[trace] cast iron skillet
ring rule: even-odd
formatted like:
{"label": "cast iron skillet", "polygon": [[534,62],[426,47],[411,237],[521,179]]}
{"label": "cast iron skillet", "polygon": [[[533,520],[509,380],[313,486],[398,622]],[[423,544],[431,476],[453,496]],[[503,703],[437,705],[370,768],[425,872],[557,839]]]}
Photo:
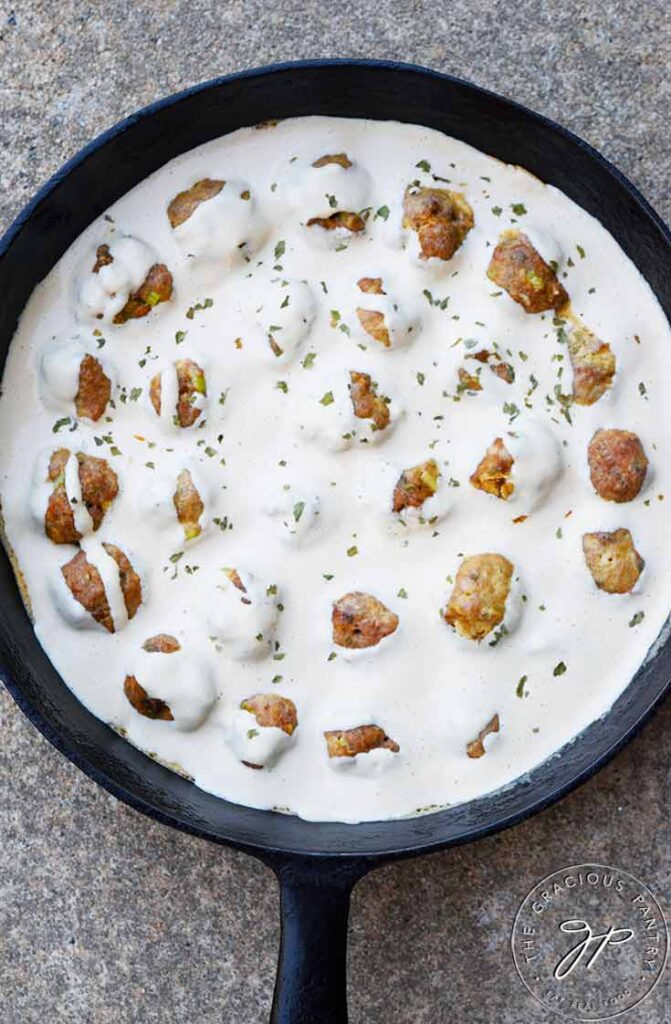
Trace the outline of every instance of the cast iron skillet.
{"label": "cast iron skillet", "polygon": [[[26,715],[55,746],[99,784],[131,806],[163,822],[200,837],[239,848],[261,859],[277,873],[281,888],[282,938],[272,1017],[274,1024],[343,1024],[346,1020],[346,938],[349,897],[353,884],[369,870],[389,860],[473,840],[513,824],[549,805],[595,772],[629,740],[666,693],[671,675],[671,641],[659,642],[608,715],[592,725],[558,755],[504,791],[424,817],[373,824],[308,823],[293,817],[236,806],[207,794],[137,751],[82,706],[58,676],[35,638],[6,557],[0,557],[0,667],[9,690]],[[151,105],[104,133],[59,171],[16,220],[0,244],[0,359],[3,364],[19,314],[33,289],[87,225],[119,197],[173,157],[223,133],[268,119],[315,114],[391,119],[428,125],[461,139],[502,160],[518,164],[561,189],[602,222],[638,266],[671,317],[670,235],[667,228],[631,184],[589,146],[552,122],[512,102],[451,77],[410,65],[363,61],[311,61],[270,67],[217,79]]]}

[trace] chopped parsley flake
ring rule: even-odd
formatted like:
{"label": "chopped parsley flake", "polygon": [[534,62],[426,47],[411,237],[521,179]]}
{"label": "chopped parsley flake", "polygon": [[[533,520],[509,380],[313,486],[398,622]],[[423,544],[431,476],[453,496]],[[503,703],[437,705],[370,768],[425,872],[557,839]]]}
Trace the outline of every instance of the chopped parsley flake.
{"label": "chopped parsley flake", "polygon": [[327,391],[320,400],[320,405],[327,406],[331,405],[334,401],[334,397],[332,391]]}
{"label": "chopped parsley flake", "polygon": [[562,660],[553,668],[553,676],[557,677],[562,675],[568,670],[566,665]]}
{"label": "chopped parsley flake", "polygon": [[629,627],[634,627],[638,625],[644,620],[645,614],[643,611],[637,611],[628,623]]}

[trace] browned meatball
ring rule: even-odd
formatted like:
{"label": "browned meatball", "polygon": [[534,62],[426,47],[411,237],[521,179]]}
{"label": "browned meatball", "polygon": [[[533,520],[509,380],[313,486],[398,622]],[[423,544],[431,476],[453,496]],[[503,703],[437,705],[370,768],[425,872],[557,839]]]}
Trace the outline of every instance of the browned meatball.
{"label": "browned meatball", "polygon": [[332,164],[336,164],[348,170],[353,165],[346,153],[340,153],[338,154],[328,154],[321,157],[313,162],[312,165],[315,168],[320,168]]}
{"label": "browned meatball", "polygon": [[147,639],[142,646],[145,651],[149,653],[174,653],[180,650],[181,646],[178,640],[173,636],[166,634],[158,634]]}
{"label": "browned meatball", "polygon": [[[59,448],[51,455],[47,479],[55,484],[49,499],[45,515],[45,533],[53,543],[77,543],[82,537],[76,528],[73,511],[66,491],[65,480],[66,467],[71,454],[67,448]],[[80,452],[76,454],[82,499],[91,517],[94,531],[99,528],[106,512],[118,493],[118,478],[106,460],[86,455]]]}
{"label": "browned meatball", "polygon": [[635,548],[630,531],[624,527],[612,532],[596,532],[583,534],[583,550],[585,561],[598,588],[612,594],[622,594],[630,592],[637,582],[645,565],[644,561]]}
{"label": "browned meatball", "polygon": [[526,235],[518,230],[507,230],[502,233],[492,256],[487,272],[488,277],[496,284],[507,292],[513,300],[519,304],[529,313],[538,313],[552,309],[558,311],[568,302],[568,295],[556,276],[555,272],[536,250]]}
{"label": "browned meatball", "polygon": [[172,228],[176,228],[190,218],[198,207],[204,202],[219,194],[224,186],[225,181],[205,178],[200,180],[188,189],[177,194],[168,205],[167,212],[168,218]]}
{"label": "browned meatball", "polygon": [[335,230],[341,228],[353,233],[359,233],[365,231],[365,221],[358,213],[345,211],[338,211],[333,214],[325,218],[317,217],[310,218],[307,222],[307,227],[317,226],[329,231]]}
{"label": "browned meatball", "polygon": [[445,189],[413,186],[409,186],[405,191],[403,203],[403,227],[411,229],[417,233],[420,248],[420,258],[426,260],[433,257],[443,260],[449,260],[463,243],[468,233],[474,227],[474,218],[472,209],[462,194]]}
{"label": "browned meatball", "polygon": [[177,484],[173,499],[179,522],[183,526],[185,539],[190,540],[194,539],[201,534],[202,528],[199,521],[204,511],[204,504],[188,470],[182,470],[177,477]]}
{"label": "browned meatball", "polygon": [[[85,552],[81,551],[60,569],[67,585],[74,597],[92,616],[100,624],[111,633],[115,632],[115,627],[102,579],[97,568],[88,562]],[[103,543],[105,550],[118,566],[120,584],[129,620],[134,617],[142,601],[141,581],[125,554],[115,545]]]}
{"label": "browned meatball", "polygon": [[465,557],[458,570],[455,582],[444,616],[447,623],[455,628],[460,635],[471,640],[480,641],[503,621],[514,566],[503,555],[487,553]]}
{"label": "browned meatball", "polygon": [[349,390],[354,412],[357,418],[373,420],[373,429],[380,430],[384,429],[389,425],[390,415],[388,404],[383,398],[377,395],[376,386],[372,383],[370,375],[356,371],[350,371],[350,379]]}
{"label": "browned meatball", "polygon": [[392,508],[393,512],[398,513],[407,508],[419,508],[423,506],[424,502],[433,496],[436,492],[440,475],[440,471],[435,460],[430,459],[418,465],[402,471],[394,489]]}
{"label": "browned meatball", "polygon": [[475,740],[468,743],[466,748],[467,754],[470,758],[480,758],[486,753],[486,749],[484,745],[485,738],[489,735],[500,731],[500,723],[498,714],[495,714],[479,733]]}
{"label": "browned meatball", "polygon": [[79,452],[76,456],[79,466],[79,475],[82,497],[93,523],[94,531],[99,528],[108,509],[118,493],[118,478],[105,459],[95,457]]}
{"label": "browned meatball", "polygon": [[506,501],[514,491],[515,487],[512,480],[513,458],[506,448],[502,438],[497,437],[488,448],[484,456],[469,479],[474,487]]}
{"label": "browned meatball", "polygon": [[646,477],[648,461],[638,435],[628,431],[617,429],[601,429],[594,434],[588,446],[588,461],[592,483],[596,491],[603,499],[620,503],[633,500],[639,493]]}
{"label": "browned meatball", "polygon": [[333,603],[332,618],[333,642],[340,646],[353,649],[369,648],[376,645],[385,637],[395,632],[399,622],[398,616],[389,610],[385,605],[372,595],[360,592],[349,592]]}
{"label": "browned meatball", "polygon": [[398,743],[388,737],[383,729],[373,723],[346,730],[331,730],[324,733],[329,758],[346,757],[354,757],[359,754],[366,753],[374,749],[383,748],[396,753],[400,750]]}
{"label": "browned meatball", "polygon": [[[117,324],[123,324],[129,320],[146,316],[154,306],[169,300],[172,296],[173,286],[172,276],[165,264],[154,264],[149,270],[145,279],[136,291],[129,295],[124,307],[115,316],[113,322]],[[93,273],[98,273],[103,267],[115,262],[108,244],[101,244],[96,251],[96,260],[92,268]]]}
{"label": "browned meatball", "polygon": [[616,359],[609,345],[599,339],[584,325],[577,323],[568,333],[568,346],[573,372],[573,398],[577,405],[592,405],[611,387],[616,370]]}
{"label": "browned meatball", "polygon": [[292,700],[277,694],[257,694],[243,700],[240,705],[241,709],[252,713],[255,717],[257,724],[262,727],[275,727],[280,729],[288,735],[292,735],[298,724],[296,707]]}
{"label": "browned meatball", "polygon": [[[138,713],[145,717],[157,720],[172,721],[174,717],[168,704],[157,698],[150,698],[146,691],[134,676],[128,675],[124,680],[124,692],[129,702]],[[176,638],[166,634],[159,634],[145,641],[143,648],[146,652],[170,654],[180,650],[180,645]]]}
{"label": "browned meatball", "polygon": [[150,698],[146,691],[134,676],[126,676],[124,683],[124,694],[133,708],[142,716],[155,720],[172,721],[174,717],[168,704],[157,698]]}
{"label": "browned meatball", "polygon": [[[201,415],[202,409],[195,405],[197,395],[206,396],[207,392],[205,374],[201,367],[191,359],[178,360],[174,365],[178,383],[178,398],[176,410],[176,422],[180,427],[185,428],[192,426]],[[162,391],[161,378],[160,374],[153,377],[150,382],[150,400],[157,414],[161,415],[161,397]]]}
{"label": "browned meatball", "polygon": [[111,396],[111,382],[104,372],[101,363],[93,356],[87,353],[80,363],[78,392],[75,397],[75,404],[77,415],[95,421],[99,420],[104,413]]}
{"label": "browned meatball", "polygon": [[[391,339],[386,324],[384,313],[378,311],[357,307],[356,313],[362,328],[370,336],[385,347],[391,347]],[[358,288],[364,293],[369,294],[386,295],[381,278],[369,278],[363,277],[357,282]]]}
{"label": "browned meatball", "polygon": [[[312,217],[307,222],[308,227],[317,226],[329,231],[341,228],[353,233],[359,233],[365,230],[365,221],[359,213],[348,211],[338,211],[327,217]],[[346,170],[353,166],[346,153],[327,154],[312,163],[313,168],[320,168],[332,164],[337,164]]]}

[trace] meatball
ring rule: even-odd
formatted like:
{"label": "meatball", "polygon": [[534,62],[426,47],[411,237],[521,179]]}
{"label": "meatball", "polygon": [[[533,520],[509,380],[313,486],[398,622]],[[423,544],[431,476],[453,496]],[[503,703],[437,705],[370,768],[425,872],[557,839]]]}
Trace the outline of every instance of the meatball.
{"label": "meatball", "polygon": [[497,285],[506,291],[512,299],[523,307],[527,313],[540,313],[551,309],[557,311],[568,303],[568,295],[556,276],[555,272],[534,247],[527,236],[518,230],[507,230],[502,233],[493,253],[486,275]]}
{"label": "meatball", "polygon": [[[60,448],[53,452],[49,463],[48,480],[55,484],[49,499],[45,515],[45,530],[47,537],[55,543],[77,543],[82,537],[76,526],[74,513],[67,493],[65,479],[66,467],[71,454],[67,448]],[[108,509],[118,493],[118,480],[116,474],[105,460],[78,452],[76,455],[82,500],[91,518],[94,531],[99,528]]]}
{"label": "meatball", "polygon": [[420,250],[420,259],[425,260],[436,258],[448,261],[463,243],[468,233],[474,227],[474,218],[472,209],[462,194],[445,189],[410,186],[405,191],[403,202],[403,227],[411,229],[417,233]]}
{"label": "meatball", "polygon": [[469,479],[474,487],[504,500],[508,499],[515,489],[512,477],[512,471],[514,460],[508,451],[501,437],[497,437],[488,448],[484,456]]}
{"label": "meatball", "polygon": [[157,698],[150,698],[145,690],[134,676],[126,676],[124,683],[124,694],[131,705],[140,715],[154,720],[173,721],[174,717],[168,704]]}
{"label": "meatball", "polygon": [[376,385],[372,383],[370,375],[355,371],[350,371],[350,380],[349,389],[354,413],[357,418],[372,420],[374,430],[384,430],[390,423],[390,414],[387,401],[383,398],[378,396],[376,390]]}
{"label": "meatball", "polygon": [[375,749],[384,748],[396,753],[400,750],[398,743],[388,737],[383,729],[373,723],[346,730],[332,730],[324,732],[329,758],[347,757],[352,758]]}
{"label": "meatball", "polygon": [[298,724],[295,704],[289,699],[278,694],[257,694],[243,700],[240,705],[242,709],[254,715],[258,725],[262,727],[272,727],[279,728],[288,735],[292,735]]}
{"label": "meatball", "polygon": [[[347,210],[336,209],[334,213],[327,216],[319,216],[311,217],[307,222],[307,227],[318,226],[327,231],[333,231],[339,229],[343,229],[351,233],[359,233],[365,230],[365,220],[359,213]],[[354,165],[345,152],[337,154],[327,154],[314,161],[311,166],[317,169],[327,167],[331,165],[337,165],[345,171],[350,170]],[[333,206],[338,205],[336,196],[329,196],[329,203]]]}
{"label": "meatball", "polygon": [[182,470],[177,477],[177,482],[173,500],[178,519],[184,530],[185,541],[197,538],[203,531],[199,521],[204,512],[205,506],[188,470]]}
{"label": "meatball", "polygon": [[514,567],[505,557],[499,554],[485,553],[464,558],[458,570],[455,582],[444,616],[446,622],[462,636],[479,642],[503,621]]}
{"label": "meatball", "polygon": [[313,217],[307,220],[307,227],[318,226],[328,231],[333,231],[339,229],[344,229],[351,233],[359,233],[365,231],[365,222],[361,215],[357,213],[348,211],[338,211],[327,217]]}
{"label": "meatball", "polygon": [[616,370],[616,359],[609,345],[596,337],[588,328],[581,324],[577,324],[569,331],[568,338],[569,354],[573,370],[573,398],[577,405],[593,405],[611,387]]}
{"label": "meatball", "polygon": [[418,465],[402,471],[394,489],[392,507],[393,513],[399,513],[408,508],[419,508],[423,506],[424,502],[433,496],[436,492],[440,475],[440,471],[435,460],[430,459]]}
{"label": "meatball", "polygon": [[205,178],[196,182],[192,187],[177,194],[168,205],[167,213],[170,224],[173,229],[177,227],[189,219],[198,207],[204,202],[219,194],[224,186],[225,181]]}
{"label": "meatball", "polygon": [[[387,348],[391,347],[392,342],[383,312],[357,307],[356,313],[363,330],[376,341]],[[367,294],[385,295],[381,278],[361,278],[357,283],[359,290]]]}
{"label": "meatball", "polygon": [[370,648],[377,645],[383,639],[396,631],[399,621],[398,616],[389,610],[385,605],[372,595],[360,592],[349,592],[333,603],[332,620],[332,630],[333,642],[339,646],[354,649]]}
{"label": "meatball", "polygon": [[588,460],[591,481],[597,493],[605,500],[621,503],[633,500],[639,493],[646,477],[648,461],[640,440],[635,433],[619,429],[601,429],[594,434],[588,446]]}
{"label": "meatball", "polygon": [[484,741],[487,736],[496,733],[500,732],[500,724],[499,715],[495,714],[479,733],[476,739],[468,743],[466,747],[467,755],[471,758],[481,758],[486,752]]}
{"label": "meatball", "polygon": [[336,164],[340,166],[344,169],[348,169],[353,166],[352,162],[345,153],[341,153],[337,154],[328,154],[319,158],[312,163],[312,167],[319,168],[332,164]]}
{"label": "meatball", "polygon": [[[178,396],[174,420],[176,425],[185,428],[192,426],[200,416],[203,410],[199,403],[199,396],[206,397],[207,393],[205,373],[201,367],[194,361],[190,359],[181,359],[174,364],[178,385]],[[162,391],[161,374],[152,377],[150,384],[150,400],[157,414],[161,416],[161,397]]]}
{"label": "meatball", "polygon": [[[113,318],[114,324],[123,324],[129,320],[146,316],[151,310],[155,306],[170,299],[173,291],[172,276],[165,264],[154,264],[150,268],[144,280],[138,288],[130,294],[124,306]],[[109,245],[103,244],[97,247],[95,263],[92,268],[93,274],[98,274],[102,268],[115,262]]]}
{"label": "meatball", "polygon": [[149,653],[175,653],[182,649],[179,641],[173,636],[166,634],[158,634],[147,639],[142,646],[143,650]]}
{"label": "meatball", "polygon": [[95,421],[99,420],[104,413],[111,396],[111,382],[104,372],[101,363],[93,356],[87,353],[80,363],[78,390],[75,399],[77,416]]}
{"label": "meatball", "polygon": [[630,592],[637,582],[646,564],[635,548],[629,529],[621,528],[611,532],[596,532],[583,534],[583,550],[585,561],[598,588],[612,594],[622,594]]}
{"label": "meatball", "polygon": [[[96,566],[89,563],[85,551],[79,551],[70,561],[60,568],[63,576],[74,598],[88,611],[95,620],[111,633],[115,633],[115,626],[102,578]],[[104,550],[117,564],[119,571],[119,581],[129,620],[133,618],[142,602],[142,592],[141,581],[127,557],[118,547],[109,543],[103,543]]]}

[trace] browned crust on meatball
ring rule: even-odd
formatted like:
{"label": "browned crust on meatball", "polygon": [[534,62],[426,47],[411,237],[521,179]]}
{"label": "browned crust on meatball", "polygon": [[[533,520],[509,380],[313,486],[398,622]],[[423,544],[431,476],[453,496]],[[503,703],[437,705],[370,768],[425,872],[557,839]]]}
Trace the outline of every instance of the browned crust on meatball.
{"label": "browned crust on meatball", "polygon": [[83,551],[79,551],[70,561],[61,567],[61,571],[67,585],[73,596],[92,616],[95,620],[111,633],[115,631],[114,624],[105,591],[102,579],[96,567],[88,562],[86,555]]}
{"label": "browned crust on meatball", "polygon": [[420,249],[420,258],[426,260],[432,257],[448,261],[463,243],[468,233],[474,226],[473,211],[463,194],[444,189],[413,186],[409,186],[405,192],[403,202],[403,227],[411,229],[417,233]]}
{"label": "browned crust on meatball", "polygon": [[149,653],[174,653],[180,650],[181,646],[179,642],[174,636],[167,634],[158,634],[147,639],[142,646],[143,650]]}
{"label": "browned crust on meatball", "polygon": [[577,405],[592,405],[611,387],[616,370],[616,359],[608,343],[602,341],[583,324],[577,323],[570,329],[568,336],[568,348],[573,371],[573,398]]}
{"label": "browned crust on meatball", "polygon": [[116,563],[119,569],[120,584],[129,620],[133,618],[142,602],[142,589],[140,577],[135,571],[125,553],[111,543],[103,542],[103,546],[108,554]]}
{"label": "browned crust on meatball", "polygon": [[510,561],[500,554],[486,553],[465,557],[459,568],[451,595],[444,616],[446,622],[462,636],[479,642],[503,621],[514,567]]}
{"label": "browned crust on meatball", "polygon": [[150,698],[146,691],[134,676],[126,676],[124,683],[124,693],[129,702],[136,712],[143,716],[154,720],[173,721],[174,717],[168,704],[157,698]]}
{"label": "browned crust on meatball", "polygon": [[191,187],[177,194],[170,202],[167,209],[167,215],[172,228],[176,228],[190,218],[200,205],[220,193],[225,184],[223,180],[205,178],[198,181]]}
{"label": "browned crust on meatball", "polygon": [[506,501],[514,491],[515,487],[512,478],[512,470],[514,463],[514,459],[508,451],[501,437],[497,437],[487,449],[485,454],[470,478],[470,483],[476,488]]}
{"label": "browned crust on meatball", "polygon": [[381,640],[395,632],[400,618],[375,597],[369,594],[355,591],[347,593],[333,603],[332,618],[332,630],[333,642],[339,646],[352,649],[361,649],[376,646]]}
{"label": "browned crust on meatball", "polygon": [[356,371],[350,371],[350,379],[349,390],[355,416],[362,419],[371,419],[375,429],[380,430],[384,429],[389,425],[390,415],[388,404],[384,399],[377,395],[376,386],[372,383],[370,375]]}
{"label": "browned crust on meatball", "polygon": [[118,480],[117,475],[105,459],[92,456],[79,452],[76,456],[78,463],[78,471],[81,488],[82,498],[92,520],[94,531],[99,528],[108,509],[118,494]]}
{"label": "browned crust on meatball", "polygon": [[435,460],[430,459],[420,464],[403,470],[394,488],[392,507],[393,513],[399,513],[407,508],[419,508],[423,506],[424,502],[433,496],[436,492],[440,475],[440,470]]}
{"label": "browned crust on meatball", "polygon": [[[178,425],[183,428],[187,428],[193,425],[200,416],[203,410],[195,405],[197,395],[206,396],[207,392],[205,373],[201,367],[194,361],[190,359],[178,360],[174,365],[174,370],[177,375],[178,389],[178,398],[175,414]],[[161,416],[162,402],[162,394],[161,375],[157,374],[150,380],[150,400],[157,415]]]}
{"label": "browned crust on meatball", "polygon": [[499,715],[495,714],[479,733],[476,739],[468,743],[466,747],[467,755],[471,758],[481,758],[486,752],[484,741],[488,735],[500,732],[500,724]]}
{"label": "browned crust on meatball", "polygon": [[96,259],[91,271],[97,274],[105,266],[109,265],[115,261],[112,255],[108,244],[100,244],[96,250]]}
{"label": "browned crust on meatball", "polygon": [[364,309],[360,307],[356,307],[356,314],[362,328],[370,337],[387,348],[391,347],[391,340],[389,332],[387,328],[384,314],[378,311]]}
{"label": "browned crust on meatball", "polygon": [[583,535],[583,551],[586,564],[598,588],[612,594],[622,594],[630,592],[637,582],[646,564],[635,548],[629,529],[621,528],[611,532],[601,532],[587,533]]}
{"label": "browned crust on meatball", "polygon": [[543,258],[523,232],[516,230],[507,230],[502,233],[492,255],[486,274],[495,284],[504,289],[513,300],[519,304],[529,313],[543,312],[551,309],[557,311],[567,304],[568,296],[552,268]]}
{"label": "browned crust on meatball", "polygon": [[328,154],[319,158],[312,163],[312,167],[319,168],[329,165],[336,164],[348,170],[353,165],[346,153],[339,153],[337,154]]}
{"label": "browned crust on meatball", "polygon": [[591,481],[597,493],[605,500],[621,503],[633,500],[639,493],[642,487],[647,473],[648,461],[639,437],[634,433],[619,429],[601,429],[594,434],[588,446],[588,460]]}
{"label": "browned crust on meatball", "polygon": [[363,293],[383,295],[387,293],[384,291],[382,278],[378,278],[363,277],[357,281],[357,286]]}
{"label": "browned crust on meatball", "polygon": [[[391,347],[391,339],[386,324],[384,313],[377,311],[357,307],[356,313],[363,330],[370,336],[385,347]],[[381,278],[371,278],[363,277],[356,283],[362,293],[382,295],[386,294],[384,290]]]}
{"label": "browned crust on meatball", "polygon": [[173,280],[170,272],[165,264],[154,264],[149,270],[144,281],[136,291],[129,296],[125,305],[115,316],[113,320],[114,324],[124,324],[130,319],[140,318],[148,315],[152,308],[171,299],[173,289]]}
{"label": "browned crust on meatball", "polygon": [[307,222],[307,227],[318,226],[328,231],[332,231],[341,228],[353,233],[359,233],[365,231],[365,221],[360,214],[349,211],[338,211],[333,214],[325,218],[317,217],[310,218]]}
{"label": "browned crust on meatball", "polygon": [[292,700],[280,695],[271,693],[272,694],[257,694],[242,700],[240,708],[253,714],[258,725],[262,727],[275,727],[280,729],[288,735],[292,735],[298,724],[296,707]]}
{"label": "browned crust on meatball", "polygon": [[183,527],[185,540],[193,540],[201,534],[202,528],[199,521],[204,512],[204,504],[188,470],[182,470],[177,477],[176,489],[173,498],[178,520]]}
{"label": "browned crust on meatball", "polygon": [[400,748],[399,744],[388,737],[384,730],[375,724],[368,724],[346,730],[332,730],[324,732],[329,758],[346,757],[351,758],[374,749],[382,748],[390,750],[395,753],[399,752]]}
{"label": "browned crust on meatball", "polygon": [[74,544],[78,542],[81,536],[75,526],[74,515],[67,495],[65,483],[65,468],[70,456],[70,451],[64,447],[53,452],[50,459],[48,470],[48,480],[54,483],[54,487],[49,497],[44,520],[46,536],[55,544]]}
{"label": "browned crust on meatball", "polygon": [[95,421],[99,420],[104,413],[111,396],[111,382],[104,372],[101,363],[93,356],[88,354],[83,357],[80,365],[78,390],[75,399],[75,404],[77,415]]}

